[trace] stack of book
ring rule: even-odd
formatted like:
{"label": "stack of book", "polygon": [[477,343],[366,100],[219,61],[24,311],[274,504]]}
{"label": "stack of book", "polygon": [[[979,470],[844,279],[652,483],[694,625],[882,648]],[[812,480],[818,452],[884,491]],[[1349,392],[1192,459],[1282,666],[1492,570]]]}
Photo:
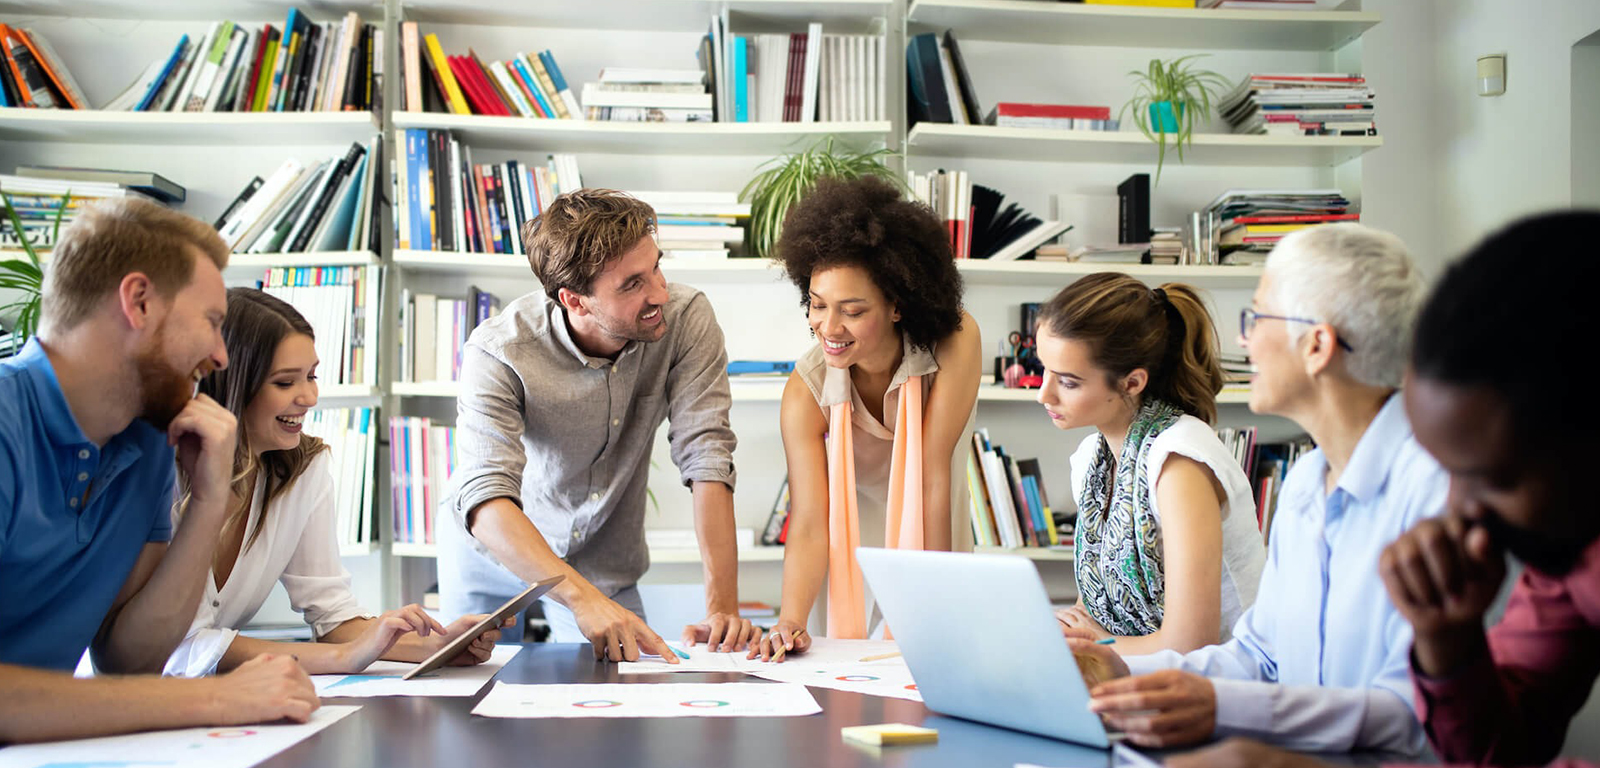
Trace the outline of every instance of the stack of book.
{"label": "stack of book", "polygon": [[629,194],[649,204],[656,211],[657,223],[654,235],[665,257],[677,259],[726,259],[731,249],[738,247],[744,239],[744,223],[751,214],[751,204],[739,202],[734,192],[653,191],[630,191]]}
{"label": "stack of book", "polygon": [[1218,111],[1235,133],[1281,135],[1376,135],[1374,94],[1359,74],[1291,73],[1287,74],[1250,74],[1218,102]]}
{"label": "stack of book", "polygon": [[375,110],[381,100],[383,32],[377,25],[362,22],[353,10],[339,23],[316,23],[292,7],[281,29],[269,24],[256,31],[230,21],[215,22],[199,39],[182,36],[168,54],[152,61],[123,92],[106,105],[105,110],[194,112]]}
{"label": "stack of book", "polygon": [[404,154],[396,176],[399,201],[396,211],[398,249],[524,255],[521,234],[523,225],[537,217],[557,195],[583,186],[574,154],[548,154],[546,166],[531,166],[515,160],[497,164],[473,164],[470,151],[448,130],[405,129],[402,136]]}
{"label": "stack of book", "polygon": [[485,62],[470,48],[467,55],[446,55],[435,33],[422,36],[415,21],[401,24],[401,57],[403,104],[406,112],[446,112],[464,115],[515,116],[545,119],[581,119],[582,112],[552,53],[548,49],[537,54],[517,53],[509,60]]}
{"label": "stack of book", "polygon": [[310,323],[314,331],[320,383],[325,387],[331,385],[374,385],[377,381],[377,350],[367,347],[368,333],[377,331],[381,268],[364,266],[272,267],[256,286],[295,307]]}
{"label": "stack of book", "polygon": [[1099,245],[1087,244],[1071,249],[1067,257],[1069,261],[1088,263],[1120,263],[1127,264],[1150,263],[1147,259],[1151,249],[1151,244],[1147,242],[1141,243],[1124,243],[1108,245]]}
{"label": "stack of book", "polygon": [[1291,11],[1335,10],[1347,0],[1199,0],[1197,7],[1211,9]]}
{"label": "stack of book", "polygon": [[473,330],[479,325],[499,313],[502,304],[499,297],[470,285],[465,299],[452,299],[403,289],[401,301],[398,380],[408,382],[459,381],[462,351]]}
{"label": "stack of book", "polygon": [[381,139],[374,137],[365,146],[354,142],[346,152],[309,167],[290,157],[265,180],[255,176],[213,224],[235,253],[291,253],[321,251],[378,250],[378,224],[383,196],[381,167]]}
{"label": "stack of book", "polygon": [[90,107],[80,88],[60,58],[46,40],[37,31],[0,24],[0,107],[86,109]]}
{"label": "stack of book", "polygon": [[824,34],[821,23],[808,23],[804,32],[736,35],[730,30],[727,12],[712,17],[709,30],[701,41],[697,55],[711,95],[713,116],[717,122],[794,122],[888,120],[885,97],[882,36]]}
{"label": "stack of book", "polygon": [[435,425],[427,417],[391,417],[389,421],[391,505],[394,539],[396,543],[435,544],[435,511],[443,499],[449,478],[459,458],[454,427]]}
{"label": "stack of book", "polygon": [[1038,128],[1070,130],[1118,131],[1120,124],[1119,120],[1111,118],[1109,106],[1058,105],[1002,102],[995,105],[984,119],[985,124],[1003,127]]}
{"label": "stack of book", "polygon": [[588,82],[583,85],[582,102],[587,119],[626,122],[711,122],[713,118],[713,96],[707,91],[705,73],[697,69],[644,69],[608,67],[601,71],[598,82]]}
{"label": "stack of book", "polygon": [[304,425],[304,433],[320,438],[328,444],[334,477],[334,502],[337,538],[341,545],[357,545],[375,541],[372,485],[375,481],[376,431],[374,408],[320,408],[308,412]]}
{"label": "stack of book", "polygon": [[982,109],[953,33],[947,30],[942,38],[932,32],[914,36],[907,45],[907,104],[913,124],[920,121],[959,124],[983,124],[985,113]]}
{"label": "stack of book", "polygon": [[1246,355],[1239,355],[1221,354],[1220,363],[1223,375],[1223,394],[1234,393],[1242,393],[1247,394],[1250,390],[1250,381],[1255,369]]}
{"label": "stack of book", "polygon": [[19,167],[16,175],[0,174],[0,190],[9,200],[22,224],[22,232],[16,232],[9,217],[0,221],[0,249],[19,248],[24,239],[40,250],[53,247],[58,214],[62,228],[71,223],[82,209],[100,199],[133,196],[157,199],[134,188],[115,183],[49,178],[35,178],[31,173],[24,175],[28,167]]}
{"label": "stack of book", "polygon": [[1282,237],[1291,232],[1332,221],[1359,221],[1359,213],[1350,211],[1350,202],[1338,189],[1304,190],[1248,190],[1232,189],[1224,192],[1206,207],[1206,229],[1211,232],[1221,264],[1259,264]]}
{"label": "stack of book", "polygon": [[999,546],[1008,548],[1070,546],[1071,541],[1062,541],[1046,496],[1039,463],[1036,459],[1013,460],[999,445],[991,443],[986,429],[979,429],[972,434],[972,447],[967,456],[967,476],[969,493],[972,502],[971,519],[975,543],[979,546]]}
{"label": "stack of book", "polygon": [[1183,244],[1180,229],[1176,228],[1159,227],[1153,228],[1149,246],[1149,260],[1145,263],[1175,265],[1181,262],[1183,255]]}

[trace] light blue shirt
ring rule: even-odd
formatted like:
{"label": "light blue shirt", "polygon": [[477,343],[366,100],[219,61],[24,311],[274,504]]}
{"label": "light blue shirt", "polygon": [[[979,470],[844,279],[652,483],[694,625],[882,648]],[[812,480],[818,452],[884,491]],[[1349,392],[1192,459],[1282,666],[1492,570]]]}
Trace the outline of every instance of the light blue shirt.
{"label": "light blue shirt", "polygon": [[0,597],[0,663],[71,671],[94,636],[146,543],[171,539],[169,513],[175,476],[174,454],[163,432],[138,419],[100,447],[89,441],[74,418],[47,355],[37,340],[31,340],[17,356],[0,362]]}
{"label": "light blue shirt", "polygon": [[1408,659],[1412,643],[1412,628],[1392,605],[1377,570],[1382,549],[1420,520],[1442,513],[1448,485],[1447,475],[1415,440],[1398,393],[1390,398],[1362,435],[1332,494],[1324,492],[1327,462],[1320,448],[1301,457],[1287,474],[1280,495],[1256,603],[1240,617],[1230,641],[1184,654],[1168,651],[1125,660],[1135,675],[1173,667],[1212,677],[1217,697],[1217,736],[1243,735],[1310,752],[1374,749],[1414,753],[1422,748],[1422,731],[1415,716]]}

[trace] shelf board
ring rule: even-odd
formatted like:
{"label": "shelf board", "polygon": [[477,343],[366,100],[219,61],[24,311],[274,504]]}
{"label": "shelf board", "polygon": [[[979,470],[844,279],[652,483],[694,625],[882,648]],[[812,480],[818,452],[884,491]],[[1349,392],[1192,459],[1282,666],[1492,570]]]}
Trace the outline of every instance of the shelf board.
{"label": "shelf board", "polygon": [[[650,551],[651,564],[697,564],[702,562],[698,549],[682,548],[664,548]],[[758,546],[738,550],[738,558],[740,562],[783,562],[784,548],[780,546]],[[437,544],[428,544],[392,543],[390,552],[397,557],[437,558]]]}
{"label": "shelf board", "polygon": [[[394,264],[406,269],[421,272],[439,272],[473,276],[534,278],[526,258],[518,255],[396,249],[393,253]],[[662,262],[663,271],[672,279],[681,281],[750,283],[779,281],[785,278],[781,268],[772,260],[751,258],[707,259],[667,259]]]}
{"label": "shelf board", "polygon": [[990,547],[979,546],[974,548],[974,553],[989,554],[1001,554],[1016,555],[1037,561],[1053,561],[1070,562],[1074,560],[1074,552],[1070,549],[1065,549],[1034,547],[1011,548],[994,546]]}
{"label": "shelf board", "polygon": [[376,265],[380,263],[379,256],[369,251],[317,251],[313,252],[291,253],[251,254],[237,253],[230,255],[228,269],[266,269],[282,267],[361,265]]}
{"label": "shelf board", "polygon": [[339,553],[341,557],[356,557],[365,556],[377,551],[377,545],[372,542],[363,542],[354,544],[344,543],[340,544]]}
{"label": "shelf board", "polygon": [[319,386],[318,391],[319,400],[342,399],[358,399],[379,398],[382,393],[376,386],[355,384],[335,384]]}
{"label": "shelf board", "polygon": [[123,112],[117,111],[10,108],[0,108],[0,138],[13,141],[42,141],[70,143],[218,145],[301,145],[340,144],[368,139],[379,130],[375,116],[368,112],[222,113]]}
{"label": "shelf board", "polygon": [[[736,378],[730,381],[731,397],[734,402],[780,402],[786,381],[782,378],[772,379],[767,378],[740,381]],[[390,391],[397,396],[410,397],[438,397],[453,398],[459,394],[459,383],[451,381],[443,382],[396,382],[391,385]]]}
{"label": "shelf board", "polygon": [[643,30],[657,32],[706,32],[709,19],[726,6],[733,16],[735,32],[747,32],[746,18],[757,21],[799,23],[819,21],[831,28],[841,25],[862,27],[870,20],[887,16],[890,0],[677,0],[593,0],[571,3],[484,4],[475,0],[407,0],[404,4],[405,18],[428,24],[441,23],[616,30]]}
{"label": "shelf board", "polygon": [[[923,122],[913,127],[907,139],[907,154],[914,158],[920,156],[1050,162],[1137,164],[1156,164],[1158,148],[1138,131],[1097,131],[944,124]],[[1277,136],[1242,134],[1198,133],[1185,148],[1183,164],[1209,166],[1270,167],[1333,167],[1382,146],[1382,136]],[[1177,163],[1176,152],[1169,146],[1168,162]]]}
{"label": "shelf board", "polygon": [[1023,43],[1152,48],[1330,51],[1343,47],[1380,21],[1380,14],[1360,11],[1290,11],[1152,8],[1039,2],[1035,0],[911,0],[907,21],[916,28],[953,29],[958,38]]}
{"label": "shelf board", "polygon": [[[0,0],[0,17],[35,16],[87,19],[119,19],[211,22],[230,17],[244,23],[259,19],[281,23],[291,3],[256,0],[162,0],[158,2],[130,2],[126,0],[74,0],[70,3],[59,0]],[[336,21],[351,10],[360,13],[364,21],[376,23],[383,19],[382,0],[316,0],[310,4],[314,21]]]}
{"label": "shelf board", "polygon": [[390,545],[391,554],[400,557],[437,558],[437,546],[433,544],[405,543],[395,542]]}
{"label": "shelf board", "polygon": [[456,397],[459,391],[459,383],[454,381],[434,382],[408,382],[396,381],[391,384],[390,391],[394,395],[404,397],[445,397],[452,398]]}
{"label": "shelf board", "polygon": [[1177,281],[1208,288],[1254,288],[1264,271],[1258,266],[1201,265],[1159,265],[1044,261],[1030,260],[995,262],[983,259],[963,259],[955,262],[969,284],[1039,286],[1044,278],[1054,278],[1062,285],[1088,275],[1101,272],[1120,272],[1153,284]]}
{"label": "shelf board", "polygon": [[[979,402],[1019,402],[1036,403],[1039,390],[1031,388],[1007,388],[995,384],[985,383],[980,386],[978,396]],[[1248,391],[1224,391],[1217,396],[1216,401],[1218,405],[1248,405],[1249,395]]]}
{"label": "shelf board", "polygon": [[394,112],[392,118],[395,129],[416,128],[449,129],[471,146],[558,152],[623,154],[757,155],[769,156],[800,149],[829,134],[842,148],[865,149],[883,146],[892,128],[889,121],[809,123],[647,123],[545,119],[436,113]]}

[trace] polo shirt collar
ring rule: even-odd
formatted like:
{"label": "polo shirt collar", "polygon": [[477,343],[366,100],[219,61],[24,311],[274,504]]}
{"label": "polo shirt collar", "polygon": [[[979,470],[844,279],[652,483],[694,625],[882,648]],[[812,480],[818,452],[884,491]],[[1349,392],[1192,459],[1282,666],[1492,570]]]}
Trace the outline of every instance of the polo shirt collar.
{"label": "polo shirt collar", "polygon": [[[586,368],[598,368],[610,364],[610,360],[596,359],[585,353],[577,344],[572,335],[565,308],[559,303],[545,297],[547,320],[551,329],[551,335],[559,346]],[[636,343],[630,340],[619,353],[618,358]]]}
{"label": "polo shirt collar", "polygon": [[71,411],[52,365],[38,338],[31,338],[14,360],[26,371],[37,402],[41,404],[43,423],[47,434],[52,444],[59,448],[71,448],[90,443]]}

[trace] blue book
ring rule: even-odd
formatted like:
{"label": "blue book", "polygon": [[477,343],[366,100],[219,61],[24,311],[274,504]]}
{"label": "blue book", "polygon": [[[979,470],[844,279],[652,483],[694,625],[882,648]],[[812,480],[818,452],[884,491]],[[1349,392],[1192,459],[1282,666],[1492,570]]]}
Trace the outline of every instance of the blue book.
{"label": "blue book", "polygon": [[1028,505],[1041,546],[1048,546],[1050,542],[1048,531],[1053,525],[1053,521],[1048,522],[1044,519],[1042,499],[1039,493],[1039,487],[1035,478],[1029,475],[1025,475],[1021,478]]}
{"label": "blue book", "polygon": [[743,37],[734,37],[733,63],[733,82],[735,98],[735,122],[748,122],[748,85],[747,38]]}
{"label": "blue book", "polygon": [[180,39],[170,55],[159,76],[152,81],[146,92],[133,111],[146,111],[154,98],[161,89],[162,84],[171,74],[173,70],[181,59],[184,51],[187,47],[190,38],[185,33]]}
{"label": "blue book", "polygon": [[771,374],[785,374],[793,372],[795,361],[761,361],[735,360],[727,363],[727,374],[732,375]]}
{"label": "blue book", "polygon": [[548,49],[540,52],[539,56],[547,71],[557,92],[568,90],[568,86],[559,68],[556,64],[553,56]]}
{"label": "blue book", "polygon": [[514,57],[511,62],[517,76],[523,80],[545,114],[554,119],[559,115],[550,103],[546,100],[535,76],[529,69],[521,57]]}
{"label": "blue book", "polygon": [[270,107],[272,111],[284,111],[291,106],[287,98],[292,87],[292,79],[297,72],[296,65],[302,62],[306,56],[307,37],[311,26],[309,19],[299,12],[297,8],[290,7],[281,37],[281,46],[278,57],[285,62],[281,77],[281,85],[276,93],[276,99]]}
{"label": "blue book", "polygon": [[407,207],[410,231],[409,235],[411,248],[417,250],[431,250],[431,230],[423,200],[422,186],[426,183],[427,157],[426,131],[422,129],[406,129],[406,143]]}

